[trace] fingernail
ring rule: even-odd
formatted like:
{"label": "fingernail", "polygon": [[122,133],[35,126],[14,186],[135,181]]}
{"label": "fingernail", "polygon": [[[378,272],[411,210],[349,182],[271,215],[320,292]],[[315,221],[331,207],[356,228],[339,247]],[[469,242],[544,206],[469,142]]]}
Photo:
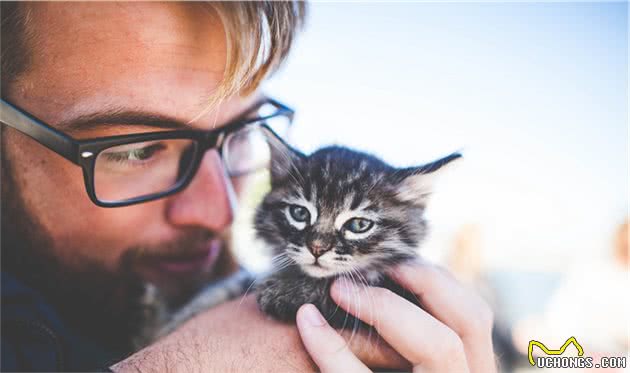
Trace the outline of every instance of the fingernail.
{"label": "fingernail", "polygon": [[325,325],[326,321],[325,320],[319,311],[314,305],[310,304],[306,304],[303,308],[302,313],[305,320],[312,326],[321,326]]}

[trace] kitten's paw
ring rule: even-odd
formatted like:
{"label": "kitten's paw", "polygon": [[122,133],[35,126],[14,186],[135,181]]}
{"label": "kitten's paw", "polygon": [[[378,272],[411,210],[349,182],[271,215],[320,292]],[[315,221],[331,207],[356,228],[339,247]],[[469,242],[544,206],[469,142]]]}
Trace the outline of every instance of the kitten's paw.
{"label": "kitten's paw", "polygon": [[288,322],[294,322],[297,309],[302,304],[297,304],[294,299],[279,286],[272,281],[267,281],[261,286],[257,296],[257,301],[260,309],[266,314],[278,320]]}

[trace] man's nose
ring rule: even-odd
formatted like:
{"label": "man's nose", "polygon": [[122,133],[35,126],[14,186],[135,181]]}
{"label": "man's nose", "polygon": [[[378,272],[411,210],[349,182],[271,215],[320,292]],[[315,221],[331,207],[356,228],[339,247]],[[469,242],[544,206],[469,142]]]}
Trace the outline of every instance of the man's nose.
{"label": "man's nose", "polygon": [[308,245],[308,247],[311,252],[315,258],[317,258],[324,254],[325,252],[329,251],[332,247],[331,243],[327,242],[323,240],[312,240]]}
{"label": "man's nose", "polygon": [[190,183],[185,189],[168,199],[167,218],[173,225],[202,227],[217,232],[227,228],[232,222],[236,205],[236,197],[230,181],[225,171],[220,156],[216,150],[210,150],[205,154],[197,171]]}

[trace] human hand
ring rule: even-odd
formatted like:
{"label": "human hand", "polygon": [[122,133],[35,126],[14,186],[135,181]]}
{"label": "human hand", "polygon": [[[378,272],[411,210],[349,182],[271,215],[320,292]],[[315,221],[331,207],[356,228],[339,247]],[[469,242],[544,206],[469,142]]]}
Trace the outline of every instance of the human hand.
{"label": "human hand", "polygon": [[[204,372],[246,371],[267,372],[314,372],[317,368],[302,345],[295,325],[286,324],[270,319],[259,311],[254,296],[248,296],[243,299],[235,300],[213,308],[195,317],[167,336],[112,367],[115,372],[137,371],[146,372],[160,372],[164,371],[181,372],[199,371]],[[389,369],[402,369],[408,367],[408,362],[381,340],[362,331],[354,334],[345,330],[342,334],[350,351],[368,366],[383,367]]]}
{"label": "human hand", "polygon": [[[345,280],[338,280],[331,288],[331,296],[342,308],[375,328],[382,338],[413,365],[413,372],[496,372],[491,335],[493,316],[489,306],[476,294],[458,282],[445,270],[427,263],[415,262],[397,267],[390,275],[398,283],[419,297],[423,308],[418,307],[387,289],[376,287],[359,287]],[[369,368],[348,347],[344,338],[328,325],[315,306],[308,304],[301,307],[297,315],[297,324],[303,343],[313,359],[323,373],[342,372],[370,372]]]}

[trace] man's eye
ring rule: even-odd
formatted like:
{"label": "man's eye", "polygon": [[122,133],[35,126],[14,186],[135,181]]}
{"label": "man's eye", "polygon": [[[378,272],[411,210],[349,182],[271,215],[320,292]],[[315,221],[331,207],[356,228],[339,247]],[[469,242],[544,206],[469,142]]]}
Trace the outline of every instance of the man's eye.
{"label": "man's eye", "polygon": [[372,228],[374,224],[374,222],[370,220],[363,218],[352,218],[345,223],[345,228],[351,232],[356,233],[362,233],[366,232]]}
{"label": "man's eye", "polygon": [[293,205],[289,206],[289,212],[292,218],[294,219],[298,222],[306,222],[310,219],[310,215],[309,211],[305,207],[297,205]]}
{"label": "man's eye", "polygon": [[159,143],[137,148],[128,149],[130,150],[112,152],[105,152],[104,154],[108,161],[121,162],[140,162],[148,160],[158,152],[164,149],[164,145]]}

